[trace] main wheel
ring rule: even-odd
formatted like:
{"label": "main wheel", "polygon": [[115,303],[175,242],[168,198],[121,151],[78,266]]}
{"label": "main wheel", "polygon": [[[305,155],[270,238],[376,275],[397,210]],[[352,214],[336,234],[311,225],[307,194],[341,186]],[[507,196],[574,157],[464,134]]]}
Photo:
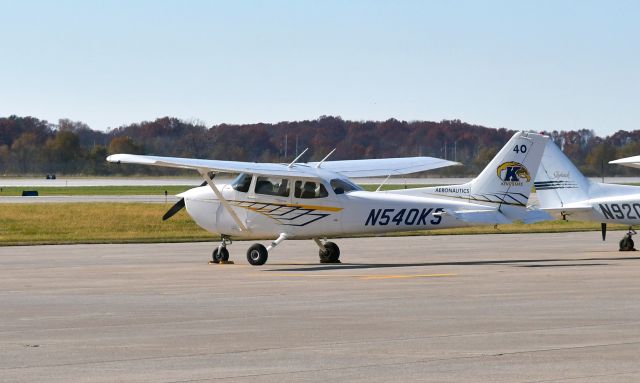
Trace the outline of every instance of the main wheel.
{"label": "main wheel", "polygon": [[262,244],[256,243],[249,248],[247,252],[247,259],[250,264],[255,266],[262,265],[267,262],[268,256],[268,252],[266,248]]}
{"label": "main wheel", "polygon": [[321,264],[322,263],[339,263],[340,249],[335,243],[331,242],[326,242],[324,245],[324,249],[320,249],[319,254]]}
{"label": "main wheel", "polygon": [[633,251],[634,249],[634,242],[632,238],[628,235],[624,235],[626,236],[621,240],[619,244],[620,247],[620,251]]}
{"label": "main wheel", "polygon": [[212,257],[212,261],[215,263],[219,263],[222,261],[228,261],[229,257],[229,253],[226,247],[222,247],[219,252],[219,250],[218,246],[213,250]]}

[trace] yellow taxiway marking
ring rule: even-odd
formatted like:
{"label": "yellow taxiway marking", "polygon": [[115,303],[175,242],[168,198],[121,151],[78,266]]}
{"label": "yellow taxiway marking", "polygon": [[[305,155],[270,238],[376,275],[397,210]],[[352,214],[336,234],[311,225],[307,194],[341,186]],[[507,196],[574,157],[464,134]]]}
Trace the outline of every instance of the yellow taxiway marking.
{"label": "yellow taxiway marking", "polygon": [[291,277],[343,277],[358,278],[363,280],[386,279],[407,279],[418,278],[439,277],[443,277],[456,276],[459,274],[452,273],[430,274],[412,274],[390,275],[366,274],[298,274],[285,273],[281,274],[269,274],[270,276]]}
{"label": "yellow taxiway marking", "polygon": [[439,274],[418,274],[396,275],[372,275],[362,276],[361,279],[393,279],[410,278],[414,278],[437,277],[442,277],[455,276],[458,274],[452,273],[443,273]]}

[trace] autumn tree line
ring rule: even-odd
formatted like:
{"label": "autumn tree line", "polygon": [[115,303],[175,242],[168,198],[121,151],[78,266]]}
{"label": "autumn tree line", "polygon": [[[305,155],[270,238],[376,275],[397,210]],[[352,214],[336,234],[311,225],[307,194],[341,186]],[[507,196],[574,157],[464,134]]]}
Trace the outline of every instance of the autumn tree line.
{"label": "autumn tree line", "polygon": [[[391,119],[384,121],[352,121],[330,116],[323,116],[317,119],[291,122],[247,124],[221,124],[208,127],[201,123],[166,117],[119,127],[106,132],[92,129],[84,123],[65,119],[52,123],[32,117],[12,116],[0,118],[0,175],[43,175],[48,173],[75,175],[192,174],[181,170],[106,163],[105,158],[111,153],[126,153],[262,162],[289,162],[305,149],[309,148],[302,161],[319,160],[336,147],[332,160],[417,156],[432,156],[461,162],[466,166],[445,168],[428,174],[447,176],[470,176],[478,173],[498,151],[515,131],[506,129],[496,129],[465,123],[459,120],[427,121],[402,121]],[[640,131],[619,131],[611,136],[598,137],[590,130],[544,132],[552,138],[585,174],[592,176],[607,175],[639,175],[638,170],[606,164],[611,160],[640,154]]]}

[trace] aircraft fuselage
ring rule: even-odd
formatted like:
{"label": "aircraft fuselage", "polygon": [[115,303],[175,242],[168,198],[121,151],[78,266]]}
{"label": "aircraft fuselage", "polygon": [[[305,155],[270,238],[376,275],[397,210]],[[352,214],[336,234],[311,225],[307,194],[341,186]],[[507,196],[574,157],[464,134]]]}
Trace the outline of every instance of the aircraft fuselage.
{"label": "aircraft fuselage", "polygon": [[208,186],[194,188],[182,194],[185,199],[187,211],[198,225],[211,232],[223,234],[235,238],[254,238],[271,237],[286,233],[292,238],[306,238],[366,233],[377,233],[423,230],[468,226],[463,222],[445,213],[446,211],[488,208],[482,205],[432,198],[407,196],[356,190],[341,194],[337,194],[327,187],[327,197],[304,199],[291,195],[287,197],[260,195],[249,192],[238,192],[229,185],[219,185],[222,194],[232,207],[235,213],[248,230],[242,231],[231,215],[222,205]]}

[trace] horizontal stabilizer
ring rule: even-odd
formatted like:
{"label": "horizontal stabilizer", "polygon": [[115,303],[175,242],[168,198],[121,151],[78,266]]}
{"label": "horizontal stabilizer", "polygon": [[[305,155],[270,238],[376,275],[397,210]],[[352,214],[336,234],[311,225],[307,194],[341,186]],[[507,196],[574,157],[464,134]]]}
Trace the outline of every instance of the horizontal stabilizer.
{"label": "horizontal stabilizer", "polygon": [[583,213],[591,211],[594,208],[590,205],[571,205],[569,206],[557,207],[543,208],[539,209],[547,212],[572,214],[573,213]]}
{"label": "horizontal stabilizer", "polygon": [[547,212],[539,209],[529,209],[525,214],[524,218],[522,219],[523,223],[528,224],[546,221],[555,220],[553,216]]}
{"label": "horizontal stabilizer", "polygon": [[460,211],[455,211],[450,214],[457,219],[463,221],[467,223],[478,224],[506,224],[511,223],[511,220],[497,210],[464,210]]}

